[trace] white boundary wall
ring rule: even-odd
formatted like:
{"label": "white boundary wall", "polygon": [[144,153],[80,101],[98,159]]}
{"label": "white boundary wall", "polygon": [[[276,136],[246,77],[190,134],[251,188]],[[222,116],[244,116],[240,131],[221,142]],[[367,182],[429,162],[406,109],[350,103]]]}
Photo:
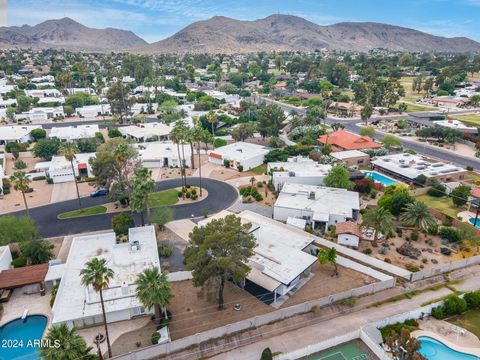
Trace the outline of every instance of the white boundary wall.
{"label": "white boundary wall", "polygon": [[431,277],[462,268],[474,265],[480,264],[480,255],[460,260],[432,268],[425,269],[417,272],[412,273],[410,281],[416,281]]}
{"label": "white boundary wall", "polygon": [[[254,328],[300,314],[309,312],[314,307],[324,307],[341,300],[354,296],[360,296],[375,293],[395,286],[396,279],[372,269],[369,269],[371,277],[375,272],[378,277],[386,278],[385,280],[321,298],[292,306],[248,319],[233,323],[224,326],[186,337],[164,344],[154,345],[126,354],[121,355],[113,358],[119,360],[140,360],[154,358],[183,350],[193,345],[197,345],[203,342],[230,334]],[[354,264],[359,267],[367,268],[348,259],[339,258],[338,260],[352,266]]]}

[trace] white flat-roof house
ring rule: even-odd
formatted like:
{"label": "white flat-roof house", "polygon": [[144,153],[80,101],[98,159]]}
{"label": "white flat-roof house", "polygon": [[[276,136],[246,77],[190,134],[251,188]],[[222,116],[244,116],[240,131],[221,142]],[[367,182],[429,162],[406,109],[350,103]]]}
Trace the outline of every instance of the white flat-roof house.
{"label": "white flat-roof house", "polygon": [[277,191],[281,190],[282,186],[286,183],[306,184],[313,185],[323,185],[324,178],[331,169],[331,165],[320,164],[311,159],[300,156],[289,158],[287,162],[274,162],[268,163],[267,170],[272,172],[272,183]]}
{"label": "white flat-roof house", "polygon": [[0,126],[0,146],[12,142],[21,143],[25,143],[32,140],[30,135],[31,131],[38,128],[42,128],[42,126],[37,126],[33,125],[27,126],[23,126],[17,125],[19,126]]}
{"label": "white flat-roof house", "polygon": [[[249,282],[261,287],[269,292],[271,296],[264,296],[264,302],[275,304],[278,296],[285,295],[297,286],[302,280],[309,278],[310,270],[317,259],[307,252],[314,240],[314,236],[296,227],[284,224],[246,209],[235,216],[242,218],[242,223],[252,223],[250,231],[256,239],[256,245],[253,256],[248,261],[251,270],[247,276],[247,281],[245,285],[246,290],[249,290]],[[201,221],[197,224],[202,227],[214,219],[223,218],[234,213],[225,210],[209,218]]]}
{"label": "white flat-roof house", "polygon": [[244,171],[251,169],[263,164],[265,157],[271,150],[271,148],[255,144],[243,142],[237,142],[217,148],[208,152],[209,158],[209,162],[219,165],[224,165],[225,160],[229,161],[231,169],[232,168],[238,169],[241,165]]}
{"label": "white flat-roof house", "polygon": [[[143,167],[149,168],[178,167],[181,165],[178,154],[177,145],[170,141],[165,142],[152,142],[137,144],[133,145],[138,151],[141,162]],[[191,159],[191,151],[190,146],[184,146],[183,150],[180,148],[180,152],[181,157],[185,156],[185,164],[188,168],[192,166]],[[194,152],[195,160],[193,161],[197,162],[197,151]],[[205,154],[205,150],[201,150],[200,153]]]}
{"label": "white flat-roof house", "polygon": [[111,109],[110,104],[101,104],[97,105],[89,105],[78,108],[76,110],[77,115],[84,118],[88,118],[106,115],[106,116],[111,115]]}
{"label": "white flat-roof house", "polygon": [[[75,180],[70,161],[69,161],[63,156],[53,156],[51,162],[43,162],[35,164],[35,170],[38,172],[43,172],[52,179],[54,183],[60,183],[73,181]],[[82,153],[78,154],[75,154],[75,158],[73,161],[75,176],[86,177],[92,177],[91,167],[89,161],[91,158],[95,157],[96,153]]]}
{"label": "white flat-roof house", "polygon": [[153,313],[153,309],[145,309],[136,294],[135,282],[139,274],[148,268],[156,267],[160,269],[160,264],[154,226],[147,226],[129,229],[128,242],[117,244],[114,232],[76,237],[73,239],[52,309],[52,325],[65,323],[69,326],[83,327],[103,323],[102,312],[99,295],[91,286],[85,287],[81,282],[80,271],[84,268],[86,263],[94,258],[106,259],[108,267],[115,273],[108,286],[103,292],[107,323],[131,319],[136,316]]}
{"label": "white flat-roof house", "polygon": [[57,107],[44,107],[32,108],[30,111],[19,114],[15,116],[17,120],[25,119],[35,123],[47,121],[49,119],[59,118],[63,118],[65,116],[62,105]]}
{"label": "white flat-roof house", "polygon": [[55,89],[36,89],[32,90],[25,90],[25,92],[26,96],[30,97],[35,98],[35,97],[40,99],[43,98],[58,98],[63,97],[61,92],[59,90]]}
{"label": "white flat-roof house", "polygon": [[294,217],[304,219],[315,229],[327,230],[329,225],[333,225],[350,220],[356,220],[360,209],[359,198],[359,193],[342,189],[300,184],[286,183],[283,187],[275,203],[273,215],[274,219],[286,222],[289,217]]}
{"label": "white flat-roof house", "polygon": [[[137,103],[133,105],[130,110],[134,115],[137,115],[143,113],[147,113],[147,112],[149,106],[149,104],[145,103]],[[154,102],[152,102],[151,105],[153,112],[157,112],[158,108],[158,103]]]}
{"label": "white flat-roof house", "polygon": [[163,123],[144,123],[133,125],[121,127],[118,128],[124,138],[137,142],[156,141],[163,141],[169,139],[169,135],[173,128]]}
{"label": "white flat-roof house", "polygon": [[99,127],[96,123],[91,125],[82,125],[74,126],[56,127],[52,127],[48,137],[52,138],[56,138],[62,141],[70,142],[82,139],[94,138],[96,133],[99,132]]}
{"label": "white flat-roof house", "polygon": [[381,171],[406,181],[411,182],[415,180],[418,176],[423,175],[427,178],[427,182],[430,182],[434,179],[441,182],[457,182],[465,179],[467,174],[467,170],[452,164],[441,162],[437,162],[420,156],[407,153],[398,154],[376,157],[371,163],[375,169],[380,169]]}
{"label": "white flat-roof house", "polygon": [[370,161],[370,156],[362,151],[356,150],[347,150],[345,151],[333,152],[329,155],[332,157],[343,162],[348,166],[368,165]]}

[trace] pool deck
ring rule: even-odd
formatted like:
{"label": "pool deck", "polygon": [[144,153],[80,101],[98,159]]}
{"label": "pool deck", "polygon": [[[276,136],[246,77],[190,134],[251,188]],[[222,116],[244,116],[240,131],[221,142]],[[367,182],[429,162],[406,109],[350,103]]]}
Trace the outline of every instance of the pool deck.
{"label": "pool deck", "polygon": [[[362,170],[363,173],[368,177],[375,181],[375,182],[380,183],[385,186],[386,186],[398,184],[404,183],[402,181],[398,180],[380,172],[376,170]],[[376,180],[372,177],[367,175],[368,174],[373,174],[371,173],[375,173],[383,177],[392,181],[394,183],[388,185],[378,180]]]}
{"label": "pool deck", "polygon": [[49,319],[46,328],[47,330],[51,324],[50,290],[51,289],[47,288],[46,295],[42,296],[38,293],[29,295],[23,294],[22,290],[21,288],[15,289],[9,301],[3,304],[4,308],[3,314],[0,320],[0,326],[8,322],[17,318],[21,318],[25,310],[28,309],[28,315],[44,315]]}
{"label": "pool deck", "polygon": [[411,333],[412,336],[416,338],[423,336],[429,337],[439,341],[454,350],[460,352],[473,355],[480,357],[480,340],[472,333],[464,329],[464,335],[457,333],[454,328],[462,329],[447,322],[431,318],[431,319],[419,321],[421,330],[417,330]]}

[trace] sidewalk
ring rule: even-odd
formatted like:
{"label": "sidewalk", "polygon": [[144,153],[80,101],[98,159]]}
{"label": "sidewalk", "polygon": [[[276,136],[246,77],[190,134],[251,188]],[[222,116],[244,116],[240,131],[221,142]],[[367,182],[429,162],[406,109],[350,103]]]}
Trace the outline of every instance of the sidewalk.
{"label": "sidewalk", "polygon": [[[377,307],[365,307],[379,301],[381,297],[386,298],[385,293],[392,293],[394,289],[360,299],[355,307],[360,310],[337,316],[329,308],[322,310],[320,317],[305,321],[305,326],[298,328],[298,323],[294,324],[298,329],[290,331],[285,326],[286,333],[274,336],[269,336],[268,332],[262,332],[261,337],[266,339],[211,357],[211,359],[220,360],[234,359],[251,360],[258,360],[264,348],[269,347],[275,352],[287,353],[311,344],[316,343],[353,331],[366,324],[391,316],[414,310],[426,302],[437,299],[452,293],[448,288],[444,287],[436,291],[428,291],[420,294],[410,299],[390,303]],[[464,280],[461,284],[455,285],[456,289],[462,291],[471,291],[480,288],[480,279],[473,277]],[[311,325],[308,324],[314,321],[318,323]]]}

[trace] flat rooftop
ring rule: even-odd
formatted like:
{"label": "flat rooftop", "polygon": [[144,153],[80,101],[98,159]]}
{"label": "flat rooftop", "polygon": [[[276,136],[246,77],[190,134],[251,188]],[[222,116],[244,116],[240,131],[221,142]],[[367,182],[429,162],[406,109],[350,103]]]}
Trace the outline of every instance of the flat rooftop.
{"label": "flat rooftop", "polygon": [[349,150],[345,151],[333,152],[329,155],[340,160],[349,159],[349,158],[364,157],[369,155],[359,150],[358,150]]}
{"label": "flat rooftop", "polygon": [[[135,144],[134,147],[138,150],[141,160],[145,162],[152,161],[158,161],[167,158],[174,159],[178,160],[178,152],[176,144],[170,141],[166,142],[151,142],[139,144]],[[184,146],[183,150],[187,159],[191,156],[191,151],[190,146]]]}
{"label": "flat rooftop", "polygon": [[42,128],[42,126],[0,126],[0,140],[18,140],[29,134],[33,130],[38,128]]}
{"label": "flat rooftop", "polygon": [[287,162],[274,162],[268,163],[268,170],[273,170],[277,172],[285,172],[294,173],[291,175],[298,177],[321,176],[326,176],[333,166],[320,164],[308,158],[296,157],[292,157],[294,158],[289,158]]}
{"label": "flat rooftop", "polygon": [[347,217],[353,217],[352,210],[359,210],[360,206],[359,201],[359,194],[356,192],[340,189],[321,186],[308,185],[302,184],[286,183],[283,187],[276,201],[275,206],[286,208],[312,211],[316,220],[323,221],[327,221],[330,214],[341,215]]}
{"label": "flat rooftop", "polygon": [[83,318],[100,315],[102,311],[99,296],[91,287],[86,288],[81,282],[80,272],[84,267],[86,263],[94,258],[105,258],[109,267],[113,270],[114,274],[108,289],[104,290],[105,308],[107,313],[142,306],[136,295],[136,288],[134,284],[137,277],[143,270],[153,267],[160,267],[154,226],[146,226],[129,229],[129,242],[117,244],[114,232],[76,237],[72,242],[52,311],[53,317],[52,324]]}
{"label": "flat rooftop", "polygon": [[142,123],[144,124],[132,125],[123,127],[119,127],[119,131],[124,135],[128,135],[137,138],[150,138],[154,136],[165,136],[169,135],[173,128],[163,123]]}
{"label": "flat rooftop", "polygon": [[[53,156],[51,162],[47,162],[37,163],[36,168],[42,168],[40,167],[48,165],[48,171],[67,170],[71,170],[71,163],[63,156]],[[95,157],[97,153],[81,153],[75,154],[75,158],[73,161],[74,166],[78,166],[80,164],[89,164],[89,159]]]}
{"label": "flat rooftop", "polygon": [[80,139],[93,138],[98,131],[99,133],[99,126],[95,124],[90,125],[69,126],[63,127],[53,127],[50,132],[49,137],[55,137],[61,139],[68,139],[73,140]]}
{"label": "flat rooftop", "polygon": [[445,162],[434,162],[434,161],[420,156],[407,153],[397,154],[377,157],[377,158],[370,162],[375,165],[398,175],[412,180],[423,174],[428,178],[465,172],[465,169]]}
{"label": "flat rooftop", "polygon": [[247,278],[270,291],[274,290],[281,284],[287,285],[316,261],[316,257],[302,251],[315,240],[314,236],[296,227],[279,222],[248,210],[243,211],[237,214],[225,210],[209,218],[199,222],[198,226],[203,226],[214,219],[223,218],[228,215],[235,215],[241,218],[243,223],[252,223],[251,233],[256,237],[257,245],[254,250],[254,254],[249,260],[249,265],[253,268]]}
{"label": "flat rooftop", "polygon": [[219,155],[224,159],[239,161],[245,160],[261,155],[265,155],[271,151],[271,149],[267,147],[261,145],[253,144],[245,142],[236,142],[231,144],[223,146],[209,152],[209,154],[215,154]]}

